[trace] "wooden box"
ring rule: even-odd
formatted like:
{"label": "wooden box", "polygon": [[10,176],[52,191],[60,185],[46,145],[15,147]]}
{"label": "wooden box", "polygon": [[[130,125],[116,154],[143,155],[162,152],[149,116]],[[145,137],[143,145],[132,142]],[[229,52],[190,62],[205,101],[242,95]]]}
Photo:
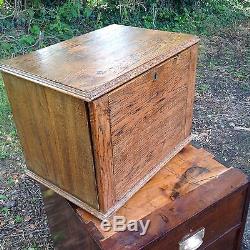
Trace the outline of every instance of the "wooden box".
{"label": "wooden box", "polygon": [[190,141],[198,39],[191,35],[158,31],[115,25],[111,26],[47,47],[26,55],[20,56],[2,63],[1,69],[19,135],[24,151],[29,175],[81,207],[101,218],[108,217],[121,206],[160,169],[163,165]]}
{"label": "wooden box", "polygon": [[141,231],[105,232],[100,228],[100,221],[80,208],[70,205],[66,200],[49,190],[43,187],[43,195],[51,233],[54,241],[55,249],[105,249],[109,250],[128,249],[132,250],[143,249],[181,250],[185,242],[198,232],[204,232],[201,236],[202,243],[199,248],[184,248],[188,250],[202,249],[221,250],[240,250],[249,203],[250,187],[248,178],[238,170],[232,168],[228,169],[214,160],[212,156],[204,150],[188,146],[176,156],[120,209],[117,214],[126,216],[127,220],[150,220],[148,231],[144,236],[140,236]]}

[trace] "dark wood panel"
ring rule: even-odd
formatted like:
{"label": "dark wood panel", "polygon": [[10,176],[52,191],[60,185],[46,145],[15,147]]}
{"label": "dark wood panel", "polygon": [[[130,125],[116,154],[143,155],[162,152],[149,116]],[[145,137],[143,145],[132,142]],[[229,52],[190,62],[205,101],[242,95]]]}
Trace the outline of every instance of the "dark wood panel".
{"label": "dark wood panel", "polygon": [[16,74],[40,84],[45,85],[70,94],[80,96],[86,101],[92,100],[121,85],[187,48],[198,42],[198,38],[188,34],[174,33],[163,31],[157,31],[119,25],[111,25],[104,28],[36,51],[4,62],[0,69],[12,74]]}
{"label": "dark wood panel", "polygon": [[249,209],[250,195],[250,177],[249,179],[249,183],[246,196],[244,207],[244,211],[242,215],[242,225],[238,233],[237,238],[237,250],[240,250],[241,249],[241,245],[242,241],[245,228],[248,216]]}
{"label": "dark wood panel", "polygon": [[97,194],[94,169],[86,109],[85,103],[81,100],[33,83],[23,79],[7,74],[2,74],[12,108],[14,118],[24,151],[25,156],[28,169],[37,175],[54,184],[63,190],[70,193],[98,210]]}
{"label": "dark wood panel", "polygon": [[[230,196],[218,202],[207,208],[199,214],[191,218],[186,222],[177,228],[174,229],[167,234],[147,247],[146,249],[156,250],[159,249],[164,249],[164,246],[168,248],[165,249],[174,250],[179,250],[179,243],[183,238],[185,236],[202,228],[205,228],[205,234],[202,245],[199,249],[205,249],[205,246],[217,240],[219,236],[223,235],[226,232],[235,226],[241,225],[241,221],[245,199],[246,199],[246,189],[234,193]],[[186,206],[185,209],[190,209],[190,207]],[[235,247],[231,248],[235,250]],[[183,204],[184,209],[185,204]],[[236,237],[234,240],[236,241]],[[202,197],[199,198],[202,199]]]}
{"label": "dark wood panel", "polygon": [[218,236],[218,239],[217,239],[211,244],[204,248],[202,248],[200,249],[210,250],[240,250],[240,248],[238,249],[237,246],[238,242],[236,241],[238,240],[237,237],[239,230],[239,228],[237,228],[231,230],[225,234],[221,236]]}
{"label": "dark wood panel", "polygon": [[185,139],[185,129],[186,115],[187,91],[190,82],[189,78],[190,72],[190,48],[176,57],[153,69],[109,94],[110,121],[113,151],[113,167],[115,179],[116,198],[119,199],[131,188],[157,165],[180,143]]}
{"label": "dark wood panel", "polygon": [[48,220],[49,229],[51,234],[55,249],[62,250],[80,250],[84,249],[91,250],[96,250],[100,249],[90,236],[84,225],[79,218],[75,212],[72,205],[64,198],[59,195],[52,190],[40,184],[41,189],[44,203],[44,207]]}

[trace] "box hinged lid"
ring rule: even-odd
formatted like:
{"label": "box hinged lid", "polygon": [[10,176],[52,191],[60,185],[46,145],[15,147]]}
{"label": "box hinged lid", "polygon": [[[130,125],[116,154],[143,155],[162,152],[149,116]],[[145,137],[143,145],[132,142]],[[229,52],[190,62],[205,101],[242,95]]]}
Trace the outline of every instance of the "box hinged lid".
{"label": "box hinged lid", "polygon": [[3,62],[0,67],[2,71],[10,73],[32,81],[81,98],[86,101],[91,101],[119,86],[178,53],[198,42],[199,40],[196,36],[185,34],[139,28],[120,25],[111,25],[106,27],[36,51]]}

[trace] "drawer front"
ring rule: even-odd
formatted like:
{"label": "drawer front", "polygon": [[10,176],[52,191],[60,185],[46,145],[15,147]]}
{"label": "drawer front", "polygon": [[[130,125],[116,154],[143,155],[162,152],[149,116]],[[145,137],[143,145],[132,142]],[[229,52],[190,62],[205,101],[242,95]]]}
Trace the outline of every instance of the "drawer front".
{"label": "drawer front", "polygon": [[[228,231],[233,228],[238,228],[241,224],[243,212],[246,196],[246,190],[242,190],[242,191],[234,193],[230,196],[223,199],[218,202],[192,218],[183,224],[169,232],[164,238],[155,242],[146,249],[163,249],[176,250],[180,249],[179,244],[183,239],[188,237],[188,235],[192,236],[193,232],[196,232],[203,228],[205,229],[205,232],[202,245],[198,249],[218,249],[216,248],[211,248],[213,244],[217,244],[221,246],[222,243],[216,242],[223,235]],[[233,235],[229,238],[233,243]]]}
{"label": "drawer front", "polygon": [[191,79],[190,64],[191,50],[189,49],[177,56],[156,67],[114,91],[109,94],[109,104],[111,133],[113,152],[113,171],[115,183],[116,197],[118,199],[128,190],[132,187],[140,180],[172,151],[175,146],[182,142],[185,138],[185,130],[188,89]]}
{"label": "drawer front", "polygon": [[234,230],[229,230],[231,231],[227,233],[208,246],[203,249],[207,250],[235,250],[237,246],[237,240],[239,232],[239,229],[232,229]]}

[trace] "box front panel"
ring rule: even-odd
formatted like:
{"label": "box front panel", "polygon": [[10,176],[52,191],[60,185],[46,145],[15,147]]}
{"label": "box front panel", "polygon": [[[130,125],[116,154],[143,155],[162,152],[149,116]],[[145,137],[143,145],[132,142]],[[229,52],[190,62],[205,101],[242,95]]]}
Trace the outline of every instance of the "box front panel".
{"label": "box front panel", "polygon": [[170,154],[172,150],[188,136],[185,131],[185,127],[187,119],[187,107],[188,89],[191,82],[190,62],[191,58],[191,50],[187,49],[175,57],[154,68],[114,91],[109,94],[110,121],[113,153],[113,171],[115,184],[116,199],[119,199],[142,179]]}
{"label": "box front panel", "polygon": [[40,177],[88,204],[94,208],[98,208],[97,196],[93,160],[86,109],[86,104],[81,100],[42,86],[15,76],[3,73],[3,77],[11,105],[18,133],[23,147],[28,169]]}

